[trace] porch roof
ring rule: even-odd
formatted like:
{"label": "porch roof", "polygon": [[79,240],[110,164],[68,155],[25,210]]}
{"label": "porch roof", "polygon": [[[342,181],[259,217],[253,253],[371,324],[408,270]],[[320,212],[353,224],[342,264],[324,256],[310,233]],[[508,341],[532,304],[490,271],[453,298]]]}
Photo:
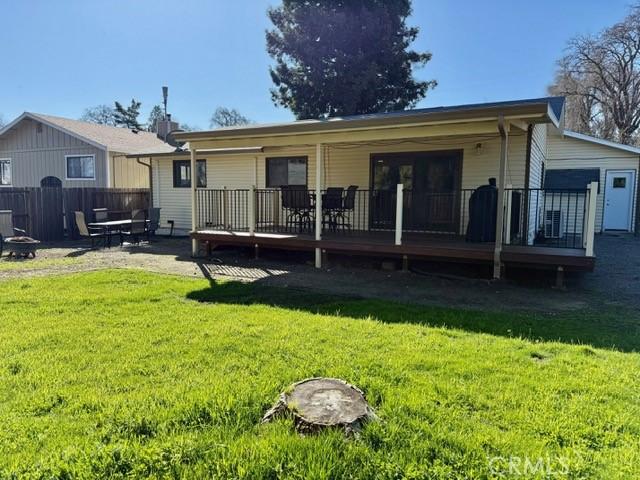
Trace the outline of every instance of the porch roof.
{"label": "porch roof", "polygon": [[[328,141],[332,141],[331,134],[362,132],[369,130],[381,131],[385,129],[404,127],[408,135],[414,134],[413,128],[426,127],[440,125],[484,123],[494,125],[500,115],[513,122],[532,123],[551,123],[557,126],[561,123],[564,106],[564,97],[546,97],[542,98],[420,109],[395,112],[332,118],[321,120],[304,120],[286,123],[255,125],[222,128],[209,131],[175,133],[175,138],[180,141],[190,141],[195,148],[217,145],[234,146],[261,139],[288,136],[301,136],[311,143],[320,139],[319,134],[323,134]],[[446,135],[447,129],[438,130],[440,135]],[[451,127],[452,135],[461,133]],[[268,143],[258,143],[263,146]],[[338,141],[340,137],[334,135]]]}

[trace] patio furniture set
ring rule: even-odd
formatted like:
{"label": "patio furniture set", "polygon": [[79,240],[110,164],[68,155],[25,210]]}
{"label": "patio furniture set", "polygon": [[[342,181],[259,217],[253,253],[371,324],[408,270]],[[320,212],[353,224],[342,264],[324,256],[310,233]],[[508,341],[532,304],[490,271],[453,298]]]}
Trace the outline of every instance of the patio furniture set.
{"label": "patio furniture set", "polygon": [[[341,187],[329,187],[322,196],[322,226],[332,231],[345,230],[351,230],[350,214],[355,210],[355,202],[358,186],[352,185],[345,189]],[[282,206],[286,213],[286,228],[297,228],[300,232],[313,229],[316,205],[316,195],[308,190],[307,186],[282,186],[281,190],[282,194]]]}
{"label": "patio furniture set", "polygon": [[125,238],[129,238],[132,243],[138,244],[144,238],[148,243],[150,240],[150,236],[154,235],[159,226],[160,216],[160,208],[151,208],[148,210],[137,209],[132,211],[129,218],[119,219],[112,219],[109,211],[105,208],[98,208],[93,209],[94,217],[94,221],[87,223],[84,212],[80,211],[75,211],[75,219],[79,234],[82,237],[90,239],[92,248],[100,244],[104,247],[110,247],[114,236],[118,237],[120,246],[124,245]]}

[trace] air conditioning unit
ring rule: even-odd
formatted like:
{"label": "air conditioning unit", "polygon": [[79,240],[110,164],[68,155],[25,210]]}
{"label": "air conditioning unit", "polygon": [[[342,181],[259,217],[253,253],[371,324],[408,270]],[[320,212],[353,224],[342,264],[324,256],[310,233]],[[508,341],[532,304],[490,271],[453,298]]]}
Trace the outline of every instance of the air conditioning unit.
{"label": "air conditioning unit", "polygon": [[546,210],[544,218],[544,238],[564,238],[564,214],[562,210]]}

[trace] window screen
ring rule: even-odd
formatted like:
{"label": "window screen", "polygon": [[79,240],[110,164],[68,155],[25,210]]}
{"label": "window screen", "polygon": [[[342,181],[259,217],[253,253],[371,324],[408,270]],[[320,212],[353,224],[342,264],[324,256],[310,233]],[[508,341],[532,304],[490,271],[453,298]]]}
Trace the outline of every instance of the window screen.
{"label": "window screen", "polygon": [[11,159],[2,159],[0,162],[0,185],[11,185]]}
{"label": "window screen", "polygon": [[66,157],[67,179],[95,179],[95,157],[91,155],[89,156],[70,156]]}
{"label": "window screen", "polygon": [[291,185],[294,186],[307,186],[307,157],[276,157],[266,159],[266,173],[267,187],[274,188]]}
{"label": "window screen", "polygon": [[[189,160],[177,160],[173,162],[173,184],[175,188],[191,188],[191,164]],[[196,164],[197,176],[197,188],[206,188],[207,184],[207,179],[206,160],[197,160]]]}

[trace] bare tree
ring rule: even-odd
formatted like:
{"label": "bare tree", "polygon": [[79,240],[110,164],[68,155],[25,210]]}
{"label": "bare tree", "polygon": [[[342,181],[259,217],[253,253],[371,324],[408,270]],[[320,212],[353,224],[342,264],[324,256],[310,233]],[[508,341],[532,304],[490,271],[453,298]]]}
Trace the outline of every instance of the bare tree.
{"label": "bare tree", "polygon": [[246,125],[252,123],[252,121],[243,115],[235,108],[217,107],[210,121],[210,128],[217,128],[235,126]]}
{"label": "bare tree", "polygon": [[6,124],[4,117],[1,113],[0,115],[0,128],[4,127]]}
{"label": "bare tree", "polygon": [[566,54],[558,63],[558,69],[555,82],[550,88],[550,92],[567,96],[567,127],[580,131],[627,144],[638,144],[640,124],[640,2],[632,7],[629,14],[623,21],[608,28],[596,35],[577,37],[570,41]]}
{"label": "bare tree", "polygon": [[81,120],[87,122],[105,125],[116,126],[115,117],[115,112],[113,108],[108,105],[97,105],[97,106],[85,109],[80,119]]}

